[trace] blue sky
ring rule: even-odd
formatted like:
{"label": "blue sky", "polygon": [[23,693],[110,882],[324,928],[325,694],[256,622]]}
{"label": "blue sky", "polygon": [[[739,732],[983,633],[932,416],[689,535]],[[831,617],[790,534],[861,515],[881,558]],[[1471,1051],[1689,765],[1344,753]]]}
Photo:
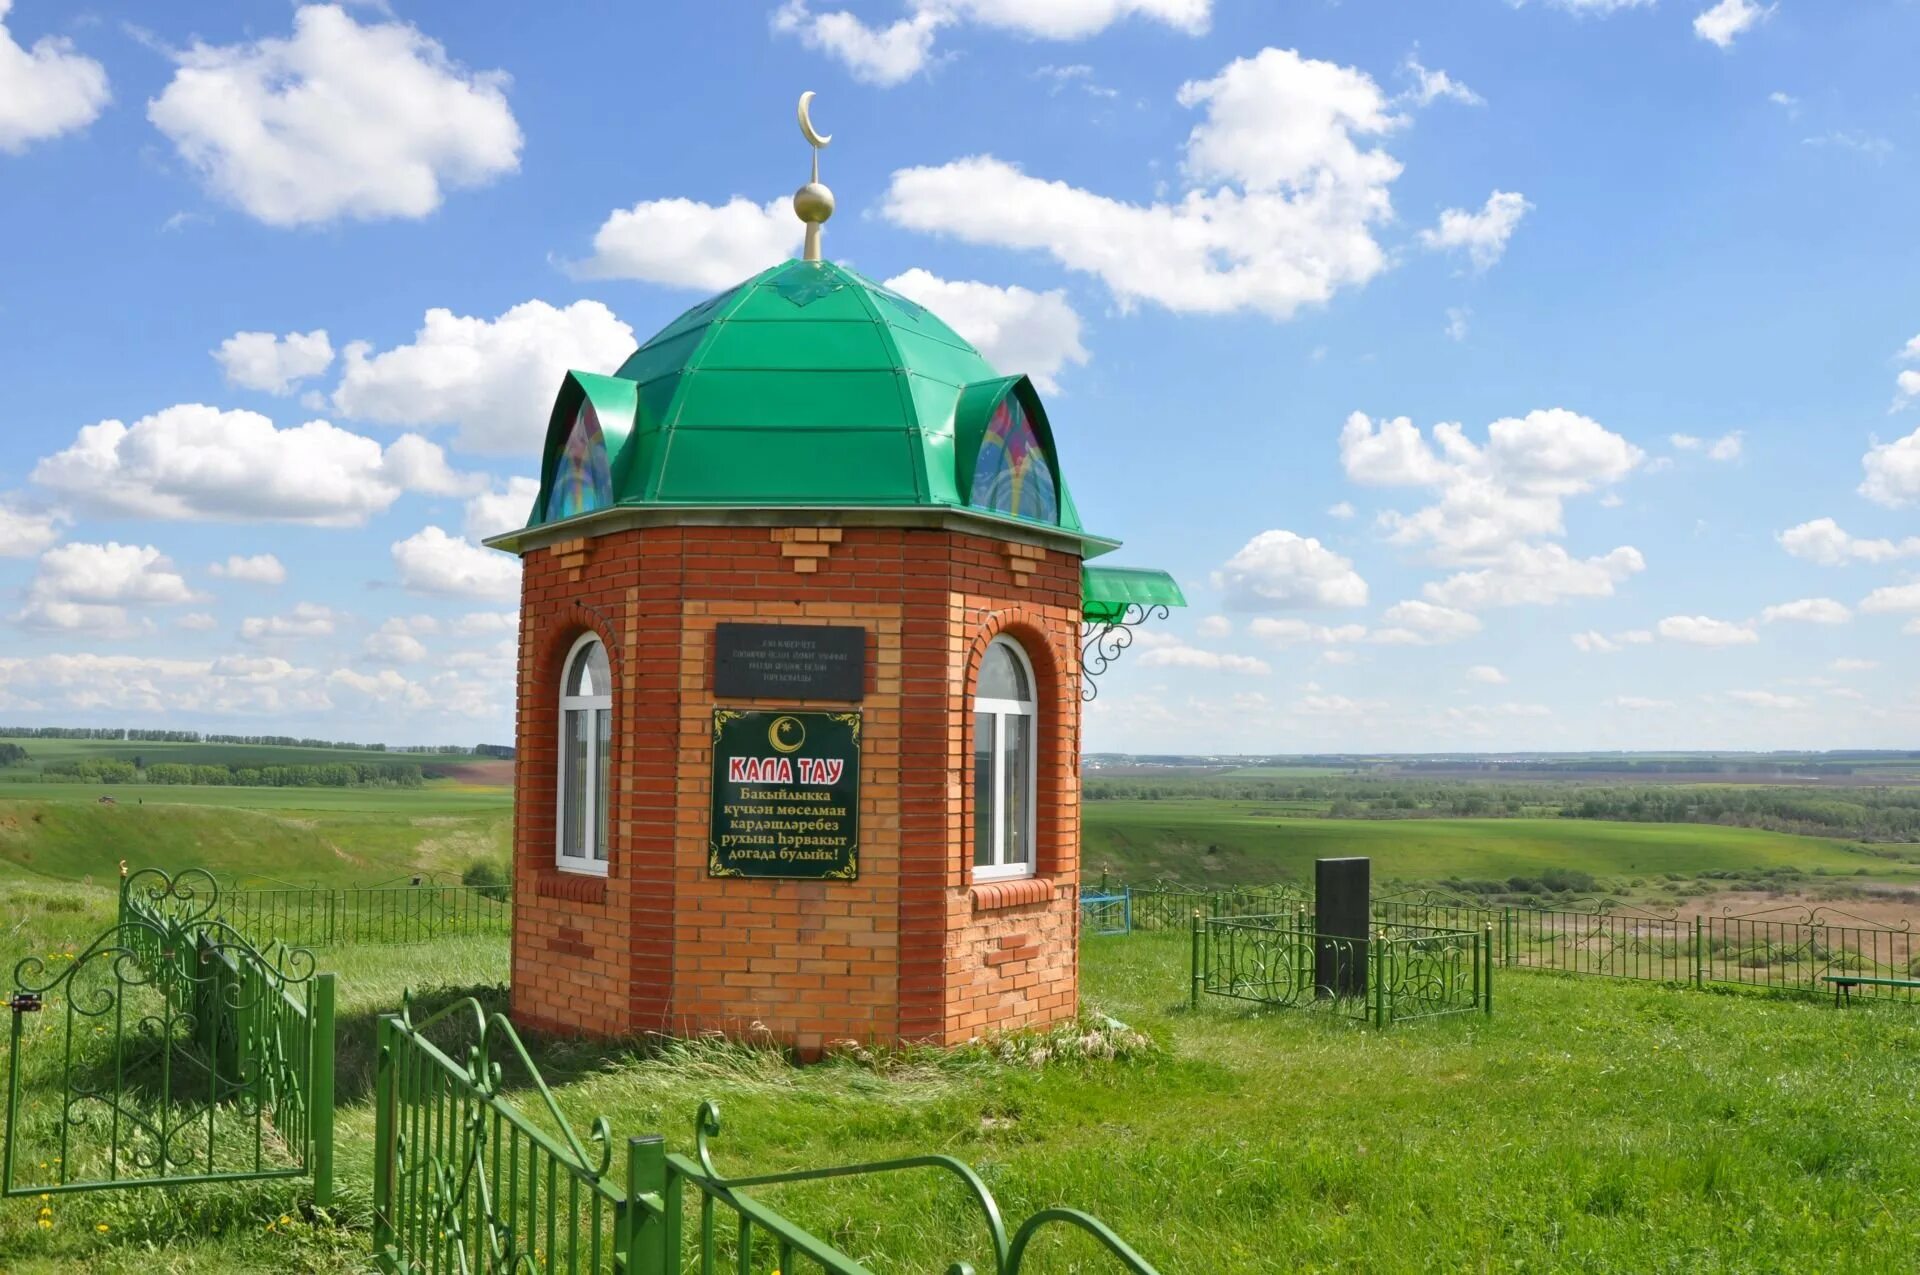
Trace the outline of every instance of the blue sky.
{"label": "blue sky", "polygon": [[510,739],[515,565],[474,542],[523,516],[548,400],[567,366],[606,371],[685,306],[798,249],[787,197],[807,172],[792,103],[811,87],[837,206],[827,254],[926,301],[1005,369],[1037,376],[1087,525],[1127,541],[1115,560],[1172,569],[1193,602],[1102,678],[1087,746],[1128,752],[1912,746],[1920,735],[1920,308],[1920,97],[1912,71],[1920,8],[1913,0],[1458,0],[862,0],[629,6],[0,3],[0,719],[312,734],[408,742]]}

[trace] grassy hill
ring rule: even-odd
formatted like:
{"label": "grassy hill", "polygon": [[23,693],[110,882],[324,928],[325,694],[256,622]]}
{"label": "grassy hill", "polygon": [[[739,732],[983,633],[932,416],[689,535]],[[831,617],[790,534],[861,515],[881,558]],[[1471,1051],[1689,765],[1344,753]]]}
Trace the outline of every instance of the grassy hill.
{"label": "grassy hill", "polygon": [[[450,789],[387,790],[192,788],[141,785],[93,786],[38,784],[0,787],[0,872],[68,880],[110,878],[122,857],[137,866],[203,867],[223,875],[268,877],[300,883],[369,884],[420,870],[457,873],[476,857],[505,862],[510,842],[511,798],[507,791]],[[103,806],[95,796],[110,791],[115,804]]]}
{"label": "grassy hill", "polygon": [[[17,738],[0,736],[0,743],[13,743],[27,750],[27,761],[0,769],[0,780],[41,772],[48,765],[92,759],[133,762],[137,757],[144,763],[206,764],[236,767],[344,763],[418,763],[429,777],[453,772],[486,760],[459,753],[414,753],[394,751],[257,744],[161,742],[49,738]],[[9,791],[0,784],[0,796]]]}
{"label": "grassy hill", "polygon": [[1920,875],[1920,865],[1888,859],[1846,841],[1714,825],[1625,823],[1563,819],[1469,819],[1333,820],[1297,817],[1268,802],[1182,801],[1096,801],[1083,804],[1083,861],[1090,875],[1105,867],[1118,877],[1138,881],[1162,877],[1223,884],[1310,879],[1315,858],[1355,855],[1372,856],[1377,880],[1429,880],[1455,876],[1489,879],[1536,875],[1550,867],[1582,871],[1603,878],[1789,868],[1847,876],[1863,870],[1878,879]]}

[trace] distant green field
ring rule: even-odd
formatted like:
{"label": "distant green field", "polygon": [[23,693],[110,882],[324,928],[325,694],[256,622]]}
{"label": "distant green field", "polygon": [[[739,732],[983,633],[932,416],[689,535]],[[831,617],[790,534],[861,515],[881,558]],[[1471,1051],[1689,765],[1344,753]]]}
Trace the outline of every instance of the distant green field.
{"label": "distant green field", "polygon": [[256,766],[339,763],[417,762],[425,765],[433,762],[454,763],[476,760],[463,754],[421,754],[362,749],[341,749],[225,743],[189,743],[0,737],[0,742],[15,743],[26,750],[30,759],[19,766],[0,770],[0,777],[11,771],[42,769],[49,764],[90,759],[175,763]]}
{"label": "distant green field", "polygon": [[1633,823],[1562,819],[1472,819],[1332,820],[1297,817],[1274,802],[1181,801],[1094,801],[1083,804],[1083,862],[1090,875],[1105,867],[1118,877],[1228,883],[1310,879],[1315,858],[1357,855],[1372,856],[1377,880],[1428,880],[1449,877],[1500,879],[1558,868],[1582,871],[1601,878],[1783,867],[1847,875],[1863,869],[1878,879],[1920,876],[1920,864],[1892,861],[1845,841],[1715,825]]}
{"label": "distant green field", "polygon": [[[45,784],[0,785],[0,873],[67,879],[106,879],[123,857],[136,866],[203,867],[224,875],[265,877],[301,883],[369,884],[422,870],[456,874],[477,857],[504,863],[509,854],[512,806],[509,790],[433,785],[419,789],[293,789]],[[112,806],[97,801],[101,792],[115,797]]]}

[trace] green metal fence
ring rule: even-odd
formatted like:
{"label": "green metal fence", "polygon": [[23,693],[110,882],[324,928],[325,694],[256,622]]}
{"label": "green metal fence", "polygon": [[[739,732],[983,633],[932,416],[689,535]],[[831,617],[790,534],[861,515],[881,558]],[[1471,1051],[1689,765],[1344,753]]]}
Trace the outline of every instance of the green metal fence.
{"label": "green metal fence", "polygon": [[1283,915],[1248,917],[1191,916],[1191,1005],[1197,1009],[1203,996],[1211,995],[1274,1006],[1316,1009],[1383,1028],[1394,1023],[1459,1014],[1492,1013],[1494,956],[1492,932],[1412,924],[1379,924],[1366,940],[1315,933],[1304,910]]}
{"label": "green metal fence", "polygon": [[1185,930],[1195,910],[1209,916],[1258,916],[1287,913],[1311,901],[1296,887],[1289,885],[1230,887],[1206,887],[1164,883],[1129,885],[1110,883],[1103,872],[1097,894],[1123,897],[1132,930]]}
{"label": "green metal fence", "polygon": [[[1886,926],[1825,906],[1788,904],[1747,912],[1704,913],[1691,916],[1614,904],[1546,908],[1499,906],[1468,898],[1423,892],[1374,900],[1375,920],[1475,928],[1492,927],[1496,960],[1505,966],[1707,987],[1730,986],[1800,996],[1831,994],[1830,977],[1851,975],[1898,980],[1920,979],[1920,951],[1909,925]],[[1920,987],[1862,983],[1855,995],[1912,1003]]]}
{"label": "green metal fence", "polygon": [[511,902],[498,887],[426,884],[349,888],[281,886],[228,889],[220,894],[221,917],[243,932],[270,934],[281,942],[310,946],[420,943],[460,935],[505,935],[511,932]]}
{"label": "green metal fence", "polygon": [[147,869],[122,878],[119,921],[67,963],[28,957],[15,967],[0,1185],[4,1195],[47,1194],[158,1184],[312,1176],[317,1204],[331,1200],[334,1055],[334,988],[332,975],[315,974],[311,953],[275,944],[261,950],[213,914],[218,892],[210,875],[192,869],[173,876]]}
{"label": "green metal fence", "polygon": [[[758,1176],[722,1176],[713,1165],[711,1141],[720,1131],[718,1107],[704,1102],[696,1116],[695,1157],[670,1153],[659,1135],[626,1139],[620,1174],[614,1172],[615,1139],[605,1118],[593,1121],[585,1138],[576,1135],[509,1022],[469,998],[414,1024],[407,1009],[379,1020],[376,1089],[374,1193],[376,1263],[388,1272],[620,1272],[624,1275],[827,1272],[831,1275],[866,1275],[867,1267],[747,1192],[752,1188],[923,1171],[950,1174],[981,1215],[981,1247],[996,1275],[1021,1275],[1038,1236],[1063,1229],[1083,1233],[1112,1260],[1113,1269],[1152,1275],[1155,1268],[1096,1219],[1071,1209],[1044,1210],[1010,1233],[990,1192],[971,1167],[942,1155]],[[505,1097],[510,1077],[531,1098],[531,1116]],[[975,1266],[956,1261],[937,1266],[956,1275],[970,1275]]]}

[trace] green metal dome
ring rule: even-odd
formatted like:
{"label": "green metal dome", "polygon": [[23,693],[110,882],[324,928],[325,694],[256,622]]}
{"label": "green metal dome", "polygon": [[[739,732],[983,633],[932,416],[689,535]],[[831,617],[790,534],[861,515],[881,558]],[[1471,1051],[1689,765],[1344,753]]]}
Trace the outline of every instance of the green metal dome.
{"label": "green metal dome", "polygon": [[591,516],[608,508],[908,508],[962,510],[985,517],[1052,526],[1083,541],[1090,555],[1113,545],[1085,535],[1067,489],[1044,406],[1026,376],[1001,376],[977,351],[925,308],[833,262],[788,260],[685,312],[638,349],[611,377],[571,371],[556,397],[543,452],[540,492],[527,529]]}

